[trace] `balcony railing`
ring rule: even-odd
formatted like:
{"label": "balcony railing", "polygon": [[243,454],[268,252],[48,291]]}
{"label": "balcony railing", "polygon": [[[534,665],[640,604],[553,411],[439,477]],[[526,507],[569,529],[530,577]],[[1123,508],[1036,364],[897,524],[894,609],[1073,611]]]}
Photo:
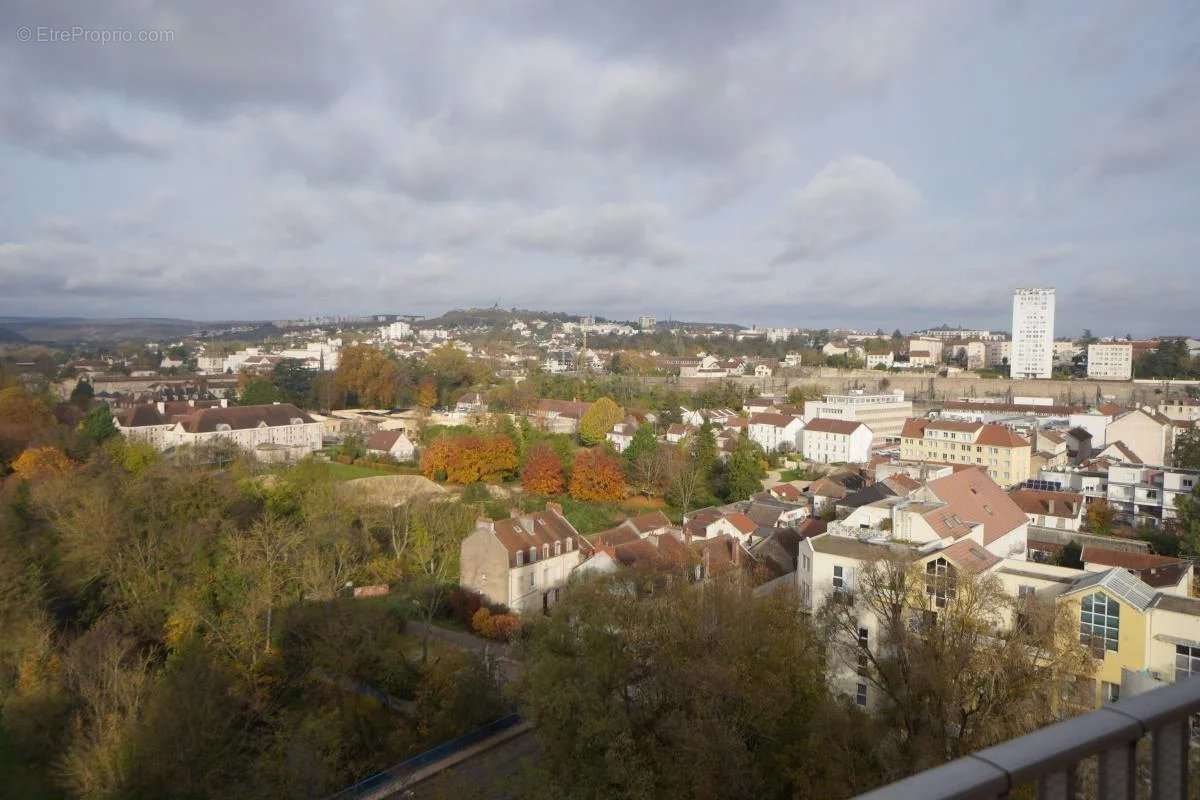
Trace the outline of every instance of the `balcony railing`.
{"label": "balcony railing", "polygon": [[1097,785],[1099,797],[1108,800],[1135,800],[1136,750],[1139,741],[1148,734],[1151,738],[1150,777],[1152,800],[1186,800],[1188,796],[1188,759],[1191,736],[1191,715],[1200,712],[1200,677],[1194,677],[1165,687],[1131,697],[1088,714],[1072,718],[858,796],[857,800],[990,800],[1007,797],[1016,786],[1035,783],[1039,800],[1072,800],[1075,795],[1077,766],[1083,759],[1098,755]]}

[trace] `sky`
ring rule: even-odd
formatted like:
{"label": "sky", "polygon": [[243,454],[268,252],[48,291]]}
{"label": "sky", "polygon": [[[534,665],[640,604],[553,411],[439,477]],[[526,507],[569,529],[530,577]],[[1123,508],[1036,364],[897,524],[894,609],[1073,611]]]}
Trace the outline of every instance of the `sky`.
{"label": "sky", "polygon": [[171,316],[198,319],[268,319],[330,314],[415,313],[494,304],[629,319],[647,313],[666,318],[809,327],[915,328],[944,323],[1008,329],[1015,286],[1057,288],[1057,334],[1200,334],[1200,3],[1149,0],[1049,3],[1015,0],[812,1],[548,0],[391,2],[124,0],[0,0],[0,315]]}

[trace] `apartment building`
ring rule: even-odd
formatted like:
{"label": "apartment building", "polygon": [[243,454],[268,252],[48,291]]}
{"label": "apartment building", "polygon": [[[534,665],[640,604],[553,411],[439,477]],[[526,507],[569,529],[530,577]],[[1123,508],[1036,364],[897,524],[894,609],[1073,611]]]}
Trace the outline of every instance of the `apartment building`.
{"label": "apartment building", "polygon": [[1018,288],[1013,292],[1012,335],[1012,344],[1010,360],[1010,378],[1047,379],[1052,376],[1054,346],[1055,289]]}
{"label": "apartment building", "polygon": [[1178,496],[1190,494],[1200,482],[1200,470],[1188,470],[1138,464],[1116,464],[1109,468],[1107,482],[1107,501],[1120,517],[1138,525],[1143,524],[1159,525],[1176,517],[1175,503]]}
{"label": "apartment building", "polygon": [[992,424],[946,420],[908,419],[901,433],[901,460],[909,462],[930,462],[957,465],[971,465],[983,468],[992,479],[1002,486],[1009,487],[1019,484],[1030,477],[1032,449],[1030,442],[1004,426]]}
{"label": "apartment building", "polygon": [[869,459],[873,435],[869,426],[859,421],[820,418],[812,420],[803,430],[803,455],[806,461],[822,463],[866,463]]}
{"label": "apartment building", "polygon": [[1138,408],[1115,417],[1107,426],[1105,432],[1105,439],[1107,446],[1119,442],[1139,460],[1143,463],[1163,465],[1168,464],[1173,454],[1175,429],[1172,420],[1148,408]]}
{"label": "apartment building", "polygon": [[1087,358],[1087,373],[1089,378],[1100,380],[1113,380],[1126,381],[1132,379],[1133,349],[1130,343],[1097,343],[1088,345]]}
{"label": "apartment building", "polygon": [[889,441],[899,437],[906,421],[913,413],[912,401],[904,399],[904,391],[876,394],[867,394],[861,391],[853,391],[846,394],[826,394],[823,400],[805,401],[803,414],[806,425],[816,418],[861,422],[867,425],[878,441]]}

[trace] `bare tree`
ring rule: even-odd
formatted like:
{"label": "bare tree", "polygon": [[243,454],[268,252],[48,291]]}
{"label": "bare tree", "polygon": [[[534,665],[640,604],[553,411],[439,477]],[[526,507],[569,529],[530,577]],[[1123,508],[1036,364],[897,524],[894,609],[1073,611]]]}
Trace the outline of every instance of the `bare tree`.
{"label": "bare tree", "polygon": [[451,579],[457,574],[461,544],[473,526],[475,515],[470,507],[456,501],[438,500],[417,500],[412,503],[412,523],[408,546],[407,572],[415,590],[414,594],[425,627],[422,637],[422,662],[427,661],[430,627],[450,588]]}
{"label": "bare tree", "polygon": [[[1076,690],[1078,678],[1091,676],[1096,664],[1079,640],[1076,623],[1066,605],[1010,597],[996,577],[965,573],[942,561],[929,571],[904,558],[885,558],[862,566],[853,595],[832,595],[820,612],[835,657],[844,669],[855,672],[884,699],[880,711],[884,724],[893,731],[898,773],[935,765],[1047,724],[1066,711],[1061,700]],[[864,620],[874,619],[878,630],[873,643],[862,636]]]}

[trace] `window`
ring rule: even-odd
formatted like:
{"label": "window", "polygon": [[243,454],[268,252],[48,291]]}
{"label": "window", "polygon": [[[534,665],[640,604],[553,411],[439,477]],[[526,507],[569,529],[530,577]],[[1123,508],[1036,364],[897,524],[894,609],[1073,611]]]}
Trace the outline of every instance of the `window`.
{"label": "window", "polygon": [[858,628],[858,636],[859,652],[857,656],[857,674],[865,676],[867,673],[869,659],[867,654],[869,650],[869,631],[865,628]]}
{"label": "window", "polygon": [[524,551],[516,551],[516,565],[521,567],[524,563]]}
{"label": "window", "polygon": [[529,563],[534,563],[537,559],[537,552],[536,547],[530,547],[528,551],[528,559]]}
{"label": "window", "polygon": [[944,608],[948,600],[953,598],[955,594],[955,581],[953,568],[944,558],[940,557],[926,564],[926,590],[928,595],[934,599],[935,605],[939,608]]}
{"label": "window", "polygon": [[529,570],[529,588],[533,590],[536,586],[536,570]]}
{"label": "window", "polygon": [[1175,680],[1179,681],[1185,679],[1194,674],[1200,674],[1200,646],[1176,645],[1175,668]]}
{"label": "window", "polygon": [[1020,585],[1018,588],[1018,598],[1027,602],[1032,601],[1036,593],[1036,589],[1034,586],[1026,585]]}
{"label": "window", "polygon": [[835,589],[842,589],[846,588],[843,566],[833,566],[833,585]]}
{"label": "window", "polygon": [[554,545],[554,555],[556,556],[561,555],[562,551],[562,541],[556,541]]}
{"label": "window", "polygon": [[864,707],[867,705],[867,684],[863,683],[857,683],[855,701],[857,705]]}
{"label": "window", "polygon": [[1120,694],[1120,685],[1107,682],[1102,682],[1102,692],[1103,704],[1112,703],[1118,701]]}
{"label": "window", "polygon": [[1094,652],[1102,658],[1104,651],[1118,652],[1119,630],[1119,603],[1102,593],[1098,592],[1083,598],[1081,605],[1080,637],[1082,642],[1091,646]]}

